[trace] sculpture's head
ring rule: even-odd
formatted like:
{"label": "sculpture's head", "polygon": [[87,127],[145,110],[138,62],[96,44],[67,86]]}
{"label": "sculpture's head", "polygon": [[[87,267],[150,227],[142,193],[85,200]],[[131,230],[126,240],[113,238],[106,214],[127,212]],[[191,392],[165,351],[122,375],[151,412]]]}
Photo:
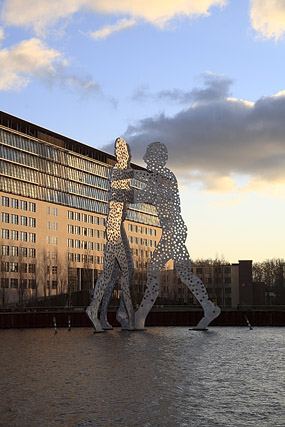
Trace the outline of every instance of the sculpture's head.
{"label": "sculpture's head", "polygon": [[148,169],[152,170],[156,170],[158,168],[164,167],[168,159],[168,151],[166,147],[163,143],[158,142],[154,142],[150,144],[149,144],[147,148],[146,152],[143,158],[146,164]]}
{"label": "sculpture's head", "polygon": [[116,156],[117,162],[123,165],[128,165],[129,161],[130,163],[131,155],[131,151],[129,146],[123,138],[117,138],[115,142],[114,152]]}

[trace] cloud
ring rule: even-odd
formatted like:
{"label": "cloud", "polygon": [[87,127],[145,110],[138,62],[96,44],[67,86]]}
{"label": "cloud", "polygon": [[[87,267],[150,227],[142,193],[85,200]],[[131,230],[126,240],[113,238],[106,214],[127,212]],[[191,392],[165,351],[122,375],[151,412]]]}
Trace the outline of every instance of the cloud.
{"label": "cloud", "polygon": [[0,74],[0,90],[18,90],[24,87],[29,83],[30,77],[35,77],[48,80],[57,73],[58,67],[64,67],[68,64],[57,50],[47,48],[41,40],[33,38],[29,40],[25,40],[9,49],[5,48],[0,50],[0,61],[1,65]]}
{"label": "cloud", "polygon": [[225,6],[228,0],[205,0],[197,2],[197,0],[157,0],[151,2],[134,0],[49,0],[14,0],[4,0],[2,12],[2,18],[6,25],[13,25],[33,28],[37,34],[42,35],[47,28],[54,25],[60,20],[65,19],[80,11],[92,11],[96,13],[107,14],[126,15],[134,19],[141,19],[154,25],[163,28],[172,19],[176,16],[185,16],[190,18],[197,17],[202,15],[207,16],[210,14],[209,9],[214,6]]}
{"label": "cloud", "polygon": [[68,69],[68,62],[58,50],[48,48],[40,39],[34,38],[21,42],[9,48],[0,49],[0,61],[1,65],[0,72],[0,91],[17,91],[26,87],[32,78],[37,78],[49,84],[58,83],[79,91],[84,97],[88,94],[101,93],[99,85],[89,76],[83,77],[70,73]]}
{"label": "cloud", "polygon": [[276,40],[280,39],[285,33],[285,4],[284,0],[251,0],[251,5],[250,14],[251,22],[253,29],[262,36],[269,39],[273,38]]}
{"label": "cloud", "polygon": [[188,104],[193,102],[200,103],[208,103],[212,101],[217,102],[218,99],[222,100],[230,95],[230,87],[234,81],[226,77],[227,76],[214,74],[210,72],[205,72],[202,76],[206,86],[204,89],[194,88],[189,91],[185,91],[177,89],[171,90],[165,90],[151,94],[147,86],[141,85],[136,89],[132,97],[133,101],[143,101],[150,98],[158,101],[160,100],[164,100],[168,102],[173,102],[181,104]]}
{"label": "cloud", "polygon": [[5,37],[3,28],[0,27],[0,47],[2,43],[2,41],[3,41]]}
{"label": "cloud", "polygon": [[93,39],[97,40],[106,38],[113,34],[113,33],[125,30],[135,25],[136,21],[133,19],[125,19],[125,18],[118,21],[114,24],[105,26],[99,30],[89,33],[89,34]]}
{"label": "cloud", "polygon": [[207,190],[231,191],[237,182],[234,176],[242,176],[246,175],[251,179],[269,183],[285,182],[285,95],[282,91],[276,96],[263,97],[255,102],[240,100],[228,97],[230,79],[224,77],[224,85],[222,76],[208,75],[204,79],[206,86],[200,89],[196,88],[188,93],[195,94],[193,102],[173,116],[168,116],[163,113],[153,117],[147,117],[134,124],[130,125],[123,136],[131,146],[134,160],[143,165],[142,158],[147,145],[151,142],[156,141],[164,142],[169,150],[169,165],[183,180],[200,181]]}

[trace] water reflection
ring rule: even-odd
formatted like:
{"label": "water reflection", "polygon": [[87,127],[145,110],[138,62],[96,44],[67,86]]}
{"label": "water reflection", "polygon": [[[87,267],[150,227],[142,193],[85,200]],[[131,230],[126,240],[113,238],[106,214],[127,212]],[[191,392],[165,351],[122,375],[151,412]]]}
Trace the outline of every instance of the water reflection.
{"label": "water reflection", "polygon": [[255,328],[252,332],[245,328],[223,328],[213,327],[206,333],[191,331],[184,327],[151,328],[143,332],[132,332],[116,330],[101,334],[93,334],[91,328],[74,329],[70,332],[60,329],[55,336],[52,329],[24,330],[0,330],[1,348],[1,422],[6,426],[152,426],[279,426],[284,425],[284,328]]}

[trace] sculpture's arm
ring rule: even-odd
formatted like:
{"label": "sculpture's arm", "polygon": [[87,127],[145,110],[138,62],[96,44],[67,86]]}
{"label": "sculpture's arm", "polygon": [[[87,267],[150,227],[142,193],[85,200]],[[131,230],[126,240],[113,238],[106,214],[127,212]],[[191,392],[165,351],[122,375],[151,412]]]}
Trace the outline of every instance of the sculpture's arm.
{"label": "sculpture's arm", "polygon": [[139,181],[146,183],[150,178],[152,174],[153,173],[141,170],[133,170],[133,178],[137,179]]}

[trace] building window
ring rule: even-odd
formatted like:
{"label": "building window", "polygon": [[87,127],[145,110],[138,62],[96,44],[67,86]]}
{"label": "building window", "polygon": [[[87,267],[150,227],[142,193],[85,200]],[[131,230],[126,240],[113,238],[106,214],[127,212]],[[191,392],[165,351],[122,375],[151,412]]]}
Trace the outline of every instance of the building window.
{"label": "building window", "polygon": [[27,263],[21,263],[20,270],[21,268],[21,272],[26,273],[27,273]]}
{"label": "building window", "polygon": [[230,287],[226,287],[225,290],[225,294],[231,294],[231,288]]}
{"label": "building window", "polygon": [[4,272],[9,272],[9,262],[1,262],[1,271]]}
{"label": "building window", "polygon": [[48,205],[47,210],[47,214],[50,215],[50,207]]}
{"label": "building window", "polygon": [[52,289],[57,289],[57,281],[56,280],[52,280]]}
{"label": "building window", "polygon": [[80,262],[80,254],[78,253],[76,254],[75,255],[75,262]]}
{"label": "building window", "polygon": [[57,222],[53,222],[52,227],[53,225],[53,230],[57,231],[58,229],[58,223]]}
{"label": "building window", "polygon": [[75,240],[75,248],[80,248],[80,240]]}
{"label": "building window", "polygon": [[7,245],[2,245],[2,252],[1,250],[2,255],[7,256],[9,255],[9,246]]}
{"label": "building window", "polygon": [[14,262],[10,262],[10,271],[13,272],[18,272],[18,263]]}
{"label": "building window", "polygon": [[12,198],[11,201],[11,207],[15,209],[18,209],[19,203],[18,199],[16,199]]}
{"label": "building window", "polygon": [[67,246],[73,248],[74,246],[74,240],[72,239],[67,239]]}
{"label": "building window", "polygon": [[27,248],[25,247],[20,247],[20,255],[24,257],[27,257]]}
{"label": "building window", "polygon": [[73,234],[74,230],[74,229],[73,225],[68,224],[68,233]]}
{"label": "building window", "polygon": [[75,212],[74,217],[76,221],[80,221],[80,213],[79,212]]}
{"label": "building window", "polygon": [[46,243],[49,244],[50,244],[50,236],[46,236]]}
{"label": "building window", "polygon": [[87,255],[83,254],[82,257],[82,261],[83,263],[87,263]]}
{"label": "building window", "polygon": [[93,242],[88,241],[88,250],[93,250]]}
{"label": "building window", "polygon": [[52,274],[57,274],[57,269],[58,271],[57,267],[58,266],[52,266]]}
{"label": "building window", "polygon": [[83,222],[87,222],[87,214],[82,214],[82,220]]}
{"label": "building window", "polygon": [[18,286],[18,279],[13,278],[10,280],[10,284],[11,288],[16,288],[17,290]]}
{"label": "building window", "polygon": [[52,208],[52,215],[54,216],[58,216],[58,209],[56,208]]}
{"label": "building window", "polygon": [[36,289],[36,280],[34,279],[29,279],[29,288],[32,289]]}
{"label": "building window", "polygon": [[1,215],[2,219],[2,222],[9,223],[9,213],[5,213],[3,211]]}
{"label": "building window", "polygon": [[11,246],[10,250],[11,248],[11,256],[18,256],[18,247],[15,246]]}
{"label": "building window", "polygon": [[105,218],[102,218],[102,216],[99,220],[99,224],[102,226],[105,226]]}
{"label": "building window", "polygon": [[69,262],[73,262],[74,260],[74,254],[72,253],[68,253],[68,260]]}
{"label": "building window", "polygon": [[26,289],[27,287],[27,279],[21,279],[20,284],[20,288],[22,289]]}
{"label": "building window", "polygon": [[231,284],[231,277],[225,277],[225,284]]}
{"label": "building window", "polygon": [[36,204],[33,202],[29,202],[29,211],[34,212],[36,212]]}
{"label": "building window", "polygon": [[68,219],[73,220],[74,217],[73,212],[74,211],[68,211]]}
{"label": "building window", "polygon": [[36,218],[30,217],[29,218],[29,226],[32,227],[36,227]]}
{"label": "building window", "polygon": [[18,238],[19,232],[16,230],[11,230],[11,234],[10,236],[11,240],[18,240]]}
{"label": "building window", "polygon": [[82,234],[83,236],[87,236],[87,228],[86,227],[82,227]]}
{"label": "building window", "polygon": [[35,273],[36,271],[36,265],[34,264],[29,264],[29,273]]}
{"label": "building window", "polygon": [[5,196],[2,196],[2,206],[9,207],[9,198]]}
{"label": "building window", "polygon": [[27,217],[25,216],[20,216],[20,225],[25,226],[27,226]]}
{"label": "building window", "polygon": [[7,278],[1,278],[1,288],[9,288],[9,279]]}
{"label": "building window", "polygon": [[88,255],[88,263],[93,264],[94,259],[93,255]]}
{"label": "building window", "polygon": [[212,284],[212,277],[206,277],[205,282],[207,284]]}
{"label": "building window", "polygon": [[56,236],[52,236],[52,244],[54,245],[58,245],[58,238]]}
{"label": "building window", "polygon": [[19,219],[18,215],[12,214],[11,215],[11,223],[17,225],[18,225],[18,217]]}
{"label": "building window", "polygon": [[74,228],[75,234],[80,235],[80,227],[79,226],[75,226]]}
{"label": "building window", "polygon": [[20,200],[20,209],[23,210],[27,211],[27,202],[23,200]]}
{"label": "building window", "polygon": [[36,258],[36,249],[34,248],[29,248],[29,257]]}
{"label": "building window", "polygon": [[92,215],[88,215],[88,223],[93,224],[93,216]]}
{"label": "building window", "polygon": [[82,249],[86,250],[87,248],[87,241],[82,241],[81,244]]}
{"label": "building window", "polygon": [[231,267],[225,267],[224,271],[226,275],[227,274],[231,274]]}
{"label": "building window", "polygon": [[92,228],[88,228],[88,235],[89,237],[93,237],[93,229]]}
{"label": "building window", "polygon": [[36,241],[36,234],[34,233],[29,233],[29,242],[35,243]]}
{"label": "building window", "polygon": [[99,217],[95,216],[94,217],[94,223],[95,225],[99,225]]}

